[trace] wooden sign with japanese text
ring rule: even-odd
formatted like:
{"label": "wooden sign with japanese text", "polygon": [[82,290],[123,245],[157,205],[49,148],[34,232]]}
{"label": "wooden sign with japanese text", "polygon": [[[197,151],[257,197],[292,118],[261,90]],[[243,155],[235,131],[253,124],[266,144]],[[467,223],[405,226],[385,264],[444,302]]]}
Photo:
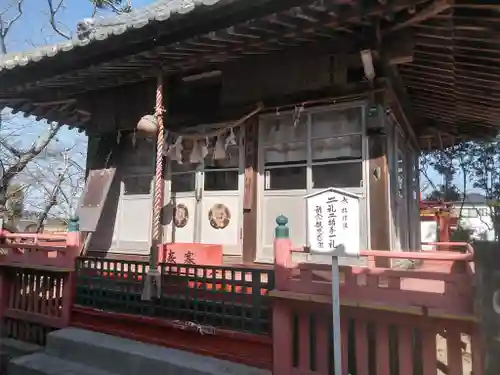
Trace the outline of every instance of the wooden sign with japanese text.
{"label": "wooden sign with japanese text", "polygon": [[160,246],[158,261],[161,263],[201,265],[223,265],[223,252],[222,245],[212,244],[188,243],[170,243],[168,244],[164,244]]}
{"label": "wooden sign with japanese text", "polygon": [[307,232],[309,245],[311,252],[330,254],[336,256],[359,256],[360,248],[360,207],[359,196],[340,189],[331,188],[306,196],[307,224]]}

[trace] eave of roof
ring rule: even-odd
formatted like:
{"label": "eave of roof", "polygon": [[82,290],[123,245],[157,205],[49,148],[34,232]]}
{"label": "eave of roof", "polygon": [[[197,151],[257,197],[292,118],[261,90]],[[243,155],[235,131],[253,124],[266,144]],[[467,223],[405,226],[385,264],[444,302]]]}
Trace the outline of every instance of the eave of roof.
{"label": "eave of roof", "polygon": [[85,33],[80,33],[78,38],[52,45],[38,48],[29,51],[18,53],[14,53],[0,56],[0,73],[4,70],[9,70],[43,60],[74,49],[84,47],[92,43],[105,40],[112,36],[120,35],[135,29],[140,29],[157,22],[163,22],[175,15],[185,15],[200,7],[207,6],[212,6],[225,0],[159,0],[148,6],[143,7],[128,13],[100,19],[85,20],[79,23],[80,28],[86,23],[90,26]]}
{"label": "eave of roof", "polygon": [[380,21],[388,32],[402,29],[413,36],[413,58],[398,65],[395,83],[405,89],[400,90],[414,112],[416,129],[422,148],[440,148],[471,138],[495,136],[500,128],[500,68],[491,63],[498,60],[499,44],[495,27],[500,11],[500,4],[478,4],[476,0],[440,1],[447,9],[429,15],[428,9],[435,6],[435,0],[394,0],[390,2],[393,17],[387,17],[387,6],[376,0],[246,0],[211,0],[212,6],[201,6],[208,1],[185,0],[197,5],[187,12],[190,16],[170,12],[166,22],[159,22],[156,14],[153,21],[147,16],[134,18],[133,25],[122,31],[122,26],[102,21],[79,48],[67,44],[44,48],[52,58],[34,57],[22,66],[0,70],[0,104],[22,112],[83,128],[92,115],[85,109],[61,104],[61,99],[73,100],[86,93],[153,79],[158,73],[159,66],[167,74],[186,74],[196,70],[217,67],[233,59],[244,59],[253,54],[270,54],[326,41],[338,53],[348,53],[344,47],[357,48],[360,34],[368,19]]}

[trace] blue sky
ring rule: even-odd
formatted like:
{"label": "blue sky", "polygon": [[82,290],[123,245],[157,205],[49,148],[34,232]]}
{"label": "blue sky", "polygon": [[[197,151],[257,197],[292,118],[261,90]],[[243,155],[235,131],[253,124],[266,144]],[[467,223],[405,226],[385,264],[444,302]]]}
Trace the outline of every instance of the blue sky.
{"label": "blue sky", "polygon": [[[47,0],[25,0],[25,4],[23,17],[13,26],[8,42],[9,52],[15,52],[31,48],[35,45],[42,45],[61,41],[61,37],[57,36],[50,27],[48,20]],[[90,16],[92,11],[92,7],[90,1],[86,0],[64,0],[65,6],[58,15],[59,27],[60,25],[62,30],[75,32],[77,22]],[[152,3],[152,0],[132,0],[133,7],[138,7]],[[0,3],[7,3],[14,2],[14,0],[1,0]],[[56,5],[59,0],[53,0]],[[3,5],[0,5],[0,9],[3,9]]]}

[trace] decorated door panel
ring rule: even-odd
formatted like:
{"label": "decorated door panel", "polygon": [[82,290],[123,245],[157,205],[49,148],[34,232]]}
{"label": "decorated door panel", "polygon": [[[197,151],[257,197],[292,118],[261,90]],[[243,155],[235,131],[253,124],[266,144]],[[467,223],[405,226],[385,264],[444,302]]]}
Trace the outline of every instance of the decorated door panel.
{"label": "decorated door panel", "polygon": [[190,164],[180,164],[173,160],[170,165],[172,172],[170,175],[170,198],[165,207],[164,216],[164,221],[167,227],[164,242],[173,243],[192,243],[198,241],[199,226],[197,222],[199,199],[197,195],[199,191],[199,184],[200,174],[198,166]]}
{"label": "decorated door panel", "polygon": [[244,180],[243,169],[242,132],[236,129],[229,128],[226,133],[216,129],[223,129],[222,125],[218,126],[200,126],[200,134],[217,134],[213,136],[205,136],[199,135],[185,136],[183,140],[179,141],[180,137],[170,140],[171,144],[167,152],[170,162],[169,176],[171,196],[166,219],[167,231],[166,242],[175,243],[187,243],[192,242],[206,244],[218,244],[224,246],[224,255],[241,255],[242,200]]}
{"label": "decorated door panel", "polygon": [[[201,242],[211,244],[223,244],[224,255],[241,255],[242,229],[242,202],[244,179],[242,172],[242,152],[241,142],[236,142],[226,147],[224,158],[206,158],[203,165],[202,182],[202,193],[200,217]],[[214,152],[209,148],[209,154]]]}
{"label": "decorated door panel", "polygon": [[172,216],[167,234],[167,237],[164,242],[175,243],[192,243],[196,241],[196,237],[195,233],[196,227],[196,209],[197,203],[194,196],[186,196],[181,195],[177,196],[173,196],[171,201],[172,209]]}
{"label": "decorated door panel", "polygon": [[201,242],[208,244],[219,244],[223,245],[223,251],[225,255],[239,255],[241,252],[240,248],[241,244],[240,236],[241,220],[240,222],[241,200],[238,192],[229,193],[227,191],[225,195],[204,195],[201,205]]}

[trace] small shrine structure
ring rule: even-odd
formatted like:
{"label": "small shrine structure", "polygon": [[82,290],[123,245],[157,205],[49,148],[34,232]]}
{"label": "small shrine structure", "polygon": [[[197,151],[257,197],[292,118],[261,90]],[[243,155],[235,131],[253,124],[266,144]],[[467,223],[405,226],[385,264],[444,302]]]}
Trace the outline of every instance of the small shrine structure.
{"label": "small shrine structure", "polygon": [[[119,16],[82,21],[73,40],[0,57],[0,106],[41,119],[63,123],[88,135],[87,180],[77,215],[67,235],[54,237],[11,233],[3,230],[0,237],[7,252],[0,256],[0,319],[8,336],[44,342],[48,332],[70,325],[236,361],[273,371],[277,375],[302,374],[331,374],[331,269],[328,256],[307,254],[306,197],[331,187],[359,197],[359,259],[343,259],[340,265],[343,375],[398,372],[435,374],[444,362],[437,354],[447,351],[447,374],[459,374],[472,369],[461,366],[463,336],[468,334],[474,374],[482,374],[481,330],[475,305],[492,325],[490,341],[495,341],[500,329],[490,301],[498,294],[499,280],[490,278],[500,266],[495,243],[487,248],[477,266],[480,283],[474,283],[474,248],[468,243],[442,244],[445,248],[421,253],[418,155],[423,150],[441,148],[472,138],[497,136],[500,110],[500,69],[493,64],[500,60],[497,28],[499,5],[484,0],[159,0],[146,7]],[[478,303],[473,303],[474,284],[485,294]],[[438,353],[439,337],[449,343]],[[412,260],[408,267],[395,262],[390,260]],[[499,347],[489,344],[492,354]]]}

